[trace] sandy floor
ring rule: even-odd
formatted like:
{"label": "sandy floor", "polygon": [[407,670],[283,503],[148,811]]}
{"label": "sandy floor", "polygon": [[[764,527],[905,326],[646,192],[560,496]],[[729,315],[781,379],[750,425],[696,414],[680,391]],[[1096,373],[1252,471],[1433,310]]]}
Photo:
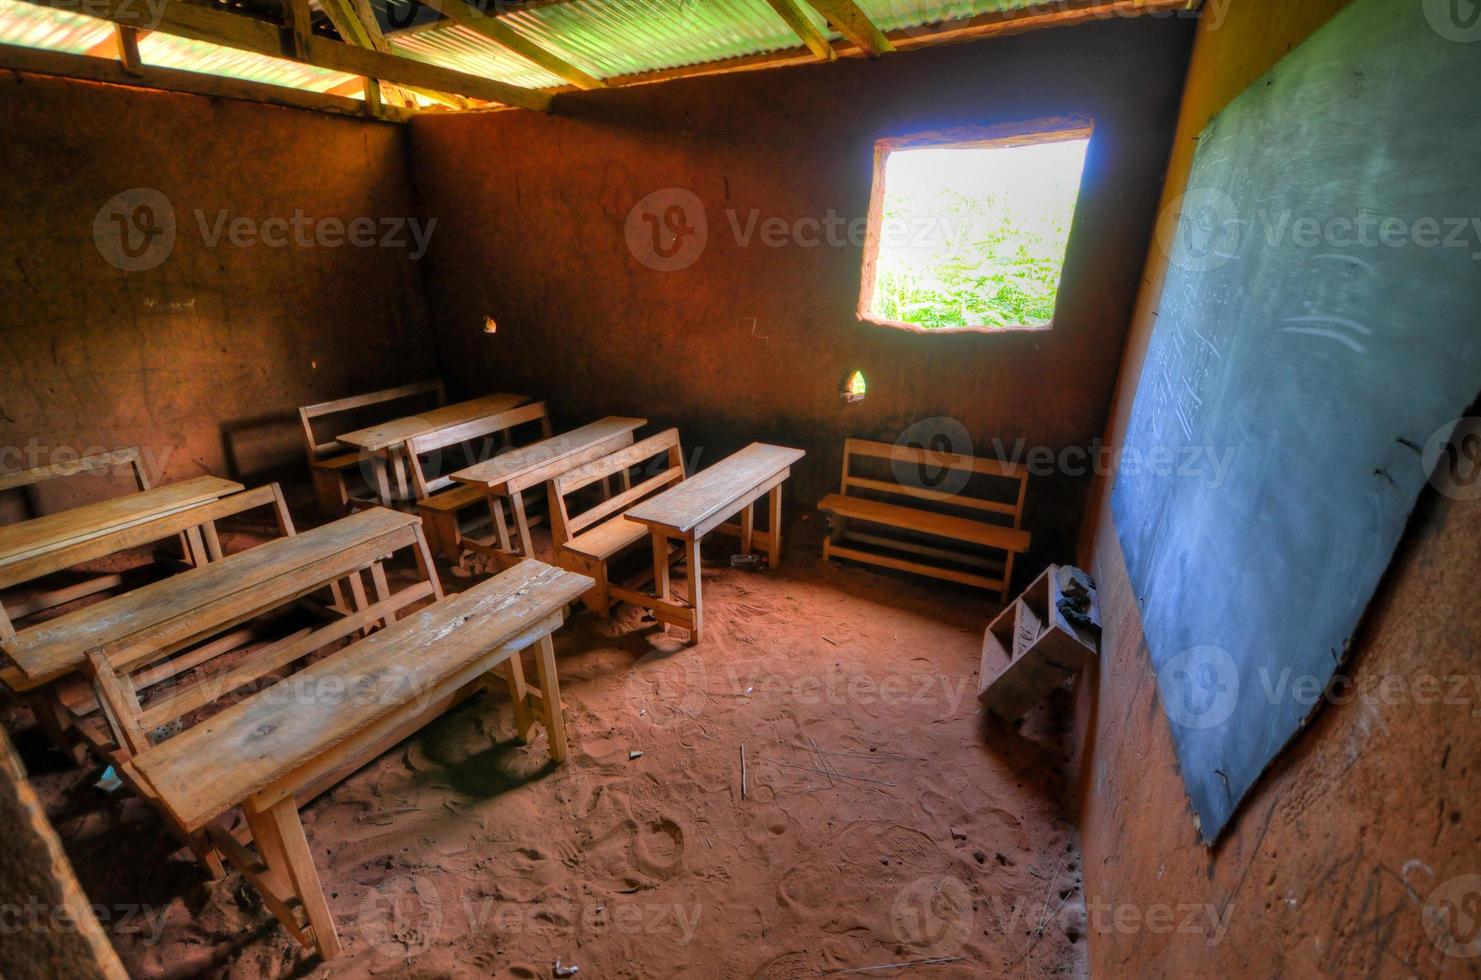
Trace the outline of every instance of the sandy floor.
{"label": "sandy floor", "polygon": [[468,702],[306,807],[302,816],[347,951],[327,967],[291,941],[236,874],[212,883],[170,845],[151,810],[124,790],[109,795],[91,786],[97,773],[59,767],[29,738],[27,757],[80,876],[132,973],[148,976],[556,977],[555,964],[580,966],[580,977],[786,978],[825,975],[880,977],[1081,976],[1085,962],[1073,789],[1066,781],[1065,693],[1031,713],[1020,730],[984,718],[975,697],[981,630],[997,606],[978,592],[816,561],[815,527],[804,521],[779,572],[730,570],[727,539],[717,537],[706,565],[706,639],[689,648],[624,606],[607,622],[580,612],[556,640],[573,755],[563,767],[549,766],[543,730],[529,747],[514,742],[509,704],[485,695]]}

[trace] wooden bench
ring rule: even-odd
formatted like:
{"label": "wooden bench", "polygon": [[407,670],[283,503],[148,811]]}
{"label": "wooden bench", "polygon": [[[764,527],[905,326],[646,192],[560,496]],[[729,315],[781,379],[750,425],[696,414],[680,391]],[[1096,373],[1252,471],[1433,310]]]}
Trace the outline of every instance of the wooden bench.
{"label": "wooden bench", "polygon": [[[831,534],[824,544],[823,559],[843,558],[947,580],[998,592],[1005,603],[1009,595],[1014,557],[1028,550],[1032,536],[1020,528],[1027,484],[1027,471],[1022,465],[934,450],[848,438],[845,444],[841,492],[824,497],[817,508],[832,518]],[[938,476],[937,488],[926,486],[925,472]],[[896,532],[888,535],[857,528],[855,524]]]}
{"label": "wooden bench", "polygon": [[[298,411],[305,438],[311,474],[320,508],[328,516],[340,516],[351,506],[374,502],[367,499],[352,497],[348,475],[358,468],[361,458],[360,451],[332,437],[322,442],[315,431],[315,422],[362,411],[379,405],[432,395],[438,407],[444,403],[445,393],[443,382],[435,379],[301,407]],[[337,432],[342,428],[342,424],[326,421],[320,422],[321,428],[332,428]]]}
{"label": "wooden bench", "polygon": [[[521,736],[528,741],[534,713],[545,723],[552,759],[562,761],[568,752],[551,634],[562,624],[565,606],[592,585],[589,578],[528,560],[460,594],[433,604],[293,674],[289,696],[272,698],[264,690],[168,740],[144,750],[122,766],[188,835],[206,834],[213,845],[258,888],[268,908],[297,940],[329,960],[341,950],[338,935],[298,813],[298,807],[432,721],[451,705],[477,690],[499,682],[508,683]],[[240,806],[256,853],[217,819]],[[538,694],[525,686],[519,651],[537,647]]]}
{"label": "wooden bench", "polygon": [[362,457],[370,466],[370,481],[380,503],[388,507],[412,499],[407,480],[405,455],[407,442],[419,436],[458,426],[523,405],[531,400],[527,395],[497,393],[449,405],[340,434],[337,441],[362,451]]}
{"label": "wooden bench", "polygon": [[[489,541],[467,540],[466,545],[506,566],[534,555],[524,494],[573,468],[603,457],[632,443],[634,433],[647,419],[609,416],[569,431],[505,453],[452,474],[452,478],[487,497],[489,512],[494,521],[496,537]],[[503,501],[508,502],[514,528],[512,535],[502,516]]]}
{"label": "wooden bench", "polygon": [[[470,510],[488,508],[488,522],[493,528],[504,524],[503,508],[496,501],[487,500],[482,488],[455,482],[450,468],[440,458],[444,450],[452,446],[462,447],[465,464],[470,466],[493,457],[499,450],[512,446],[514,429],[537,422],[542,438],[551,436],[551,426],[545,402],[524,405],[410,439],[406,445],[406,456],[414,490],[429,542],[434,551],[455,562],[459,560],[465,533],[482,525],[484,521],[476,516],[470,524],[466,519]],[[425,457],[439,457],[432,466]],[[496,444],[491,438],[494,434],[501,437]]]}
{"label": "wooden bench", "polygon": [[[760,443],[754,443],[695,475],[633,506],[624,517],[647,528],[650,533],[654,571],[654,594],[642,601],[661,623],[688,629],[690,644],[700,642],[703,622],[700,551],[701,539],[711,531],[722,528],[738,532],[742,552],[749,552],[758,541],[767,548],[769,566],[779,567],[782,537],[782,484],[790,475],[792,466],[806,454],[802,450]],[[680,602],[673,597],[669,581],[670,543],[677,541],[682,548],[686,567],[687,599]],[[769,523],[765,533],[754,529],[754,503],[762,497],[769,497]],[[738,529],[725,524],[728,518],[740,514]]]}
{"label": "wooden bench", "polygon": [[[608,565],[622,553],[648,541],[649,528],[625,518],[624,510],[678,483],[686,477],[678,429],[670,429],[599,459],[570,470],[547,483],[554,559],[557,565],[592,577],[596,585],[582,597],[586,606],[605,618],[616,601],[644,602],[649,596],[627,587],[611,583]],[[578,499],[593,486],[599,487],[598,499],[577,512]],[[653,474],[653,460],[660,460],[662,469]],[[632,469],[637,466],[639,483],[634,484]],[[614,494],[611,482],[615,477],[619,483]]]}

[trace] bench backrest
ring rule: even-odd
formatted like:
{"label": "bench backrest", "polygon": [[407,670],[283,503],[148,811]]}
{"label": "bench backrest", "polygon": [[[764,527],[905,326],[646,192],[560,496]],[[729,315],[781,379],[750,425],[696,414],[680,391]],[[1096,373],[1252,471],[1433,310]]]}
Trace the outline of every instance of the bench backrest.
{"label": "bench backrest", "polygon": [[[430,395],[434,396],[437,406],[443,405],[445,398],[444,384],[439,378],[301,407],[298,411],[305,438],[310,464],[335,453],[348,451],[349,447],[339,443],[334,438],[321,442],[314,432],[314,421],[396,401]],[[339,431],[349,431],[344,427],[335,425]]]}
{"label": "bench backrest", "polygon": [[[502,448],[512,444],[512,430],[524,424],[538,422],[542,438],[551,436],[551,426],[546,404],[542,401],[518,407],[415,437],[407,442],[407,457],[417,500],[423,500],[452,484],[451,472],[492,457]],[[439,457],[434,467],[425,457],[436,454],[440,457],[442,450],[455,445],[462,446],[465,461],[455,465],[445,465]]]}
{"label": "bench backrest", "polygon": [[32,486],[54,479],[72,476],[127,465],[131,467],[139,490],[148,490],[150,486],[148,478],[143,469],[138,448],[131,447],[53,463],[21,471],[0,474],[0,492]]}
{"label": "bench backrest", "polygon": [[[273,484],[229,495],[220,499],[191,507],[7,565],[0,569],[0,590],[11,588],[78,565],[134,548],[182,536],[188,556],[197,568],[224,558],[217,521],[261,508],[270,508],[275,525],[282,536],[293,536],[295,528],[278,483]],[[14,629],[4,609],[0,606],[0,640],[15,637]]]}
{"label": "bench backrest", "polygon": [[[419,522],[412,519],[393,532],[377,536],[377,548],[346,551],[293,575],[298,580],[279,588],[285,576],[276,579],[273,609],[318,592],[326,592],[338,614],[324,625],[304,626],[243,655],[228,630],[244,621],[230,602],[209,610],[208,631],[216,630],[212,637],[196,644],[169,643],[163,647],[167,657],[141,656],[137,650],[112,644],[87,650],[87,669],[96,703],[107,722],[116,753],[131,757],[170,737],[170,727],[203,721],[218,712],[201,710],[221,706],[222,699],[248,688],[267,688],[293,673],[293,666],[347,640],[393,625],[408,606],[428,598],[440,599],[443,594],[427,556]],[[416,550],[419,567],[426,570],[420,580],[393,593],[382,562],[393,553],[408,548]]]}
{"label": "bench backrest", "polygon": [[999,518],[992,523],[1009,523],[1020,529],[1027,485],[1028,470],[1020,464],[930,449],[849,438],[845,444],[840,492],[846,496],[894,496],[962,508]]}
{"label": "bench backrest", "polygon": [[[559,546],[594,525],[684,480],[686,475],[678,428],[671,428],[604,457],[568,471],[548,483],[549,510],[554,544]],[[571,496],[595,484],[603,484],[602,500],[573,514]],[[610,495],[610,478],[620,476],[621,491]],[[633,467],[640,467],[637,484],[632,482]]]}

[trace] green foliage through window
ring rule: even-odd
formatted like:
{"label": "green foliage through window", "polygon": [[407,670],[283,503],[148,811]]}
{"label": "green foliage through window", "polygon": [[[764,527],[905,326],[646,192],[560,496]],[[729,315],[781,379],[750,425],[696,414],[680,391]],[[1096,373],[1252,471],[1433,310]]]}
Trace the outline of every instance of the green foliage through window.
{"label": "green foliage through window", "polygon": [[893,151],[885,157],[885,179],[870,312],[880,318],[927,327],[974,327],[997,328],[1047,325],[1054,315],[1071,224],[1089,140],[1078,138],[1016,147],[948,146]]}

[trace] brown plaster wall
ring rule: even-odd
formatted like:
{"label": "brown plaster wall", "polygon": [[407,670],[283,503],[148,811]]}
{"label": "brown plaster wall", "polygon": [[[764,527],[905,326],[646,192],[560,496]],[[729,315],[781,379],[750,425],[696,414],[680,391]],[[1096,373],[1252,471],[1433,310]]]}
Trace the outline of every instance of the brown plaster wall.
{"label": "brown plaster wall", "polygon": [[[1192,30],[1187,18],[1111,21],[860,61],[731,75],[559,98],[554,116],[508,113],[419,118],[412,126],[413,158],[428,212],[440,221],[429,262],[429,297],[449,380],[465,393],[511,388],[547,398],[558,415],[571,423],[614,412],[681,426],[688,450],[702,446],[706,463],[756,438],[795,444],[810,452],[788,489],[795,501],[808,507],[835,485],[844,436],[893,437],[915,420],[944,415],[962,420],[980,452],[995,438],[1057,448],[1087,444],[1101,432],[1162,175]],[[862,253],[858,247],[738,245],[727,211],[744,227],[750,219],[861,218],[868,212],[874,140],[922,131],[1066,115],[1090,115],[1098,124],[1068,258],[1058,321],[1053,331],[923,337],[855,320]],[[708,213],[708,244],[697,262],[681,271],[659,272],[641,265],[627,249],[623,228],[631,209],[649,193],[672,186],[693,191]],[[1042,552],[1067,554],[1082,510],[1084,482],[1046,477],[1031,484],[1027,522]],[[862,405],[842,406],[838,387],[852,369],[863,369],[871,387]],[[497,335],[482,333],[484,315],[497,318]]]}
{"label": "brown plaster wall", "polygon": [[[203,473],[307,479],[295,409],[298,405],[414,379],[435,371],[419,271],[404,248],[206,245],[194,211],[203,210],[209,228],[223,208],[233,217],[292,219],[297,208],[314,217],[405,216],[414,213],[403,132],[397,127],[280,108],[0,72],[0,291],[0,448],[0,469],[21,468],[22,453],[34,438],[46,463],[54,451],[140,444],[160,466],[155,480],[176,480]],[[159,189],[171,202],[178,232],[174,249],[157,268],[126,273],[106,262],[93,237],[94,216],[115,194],[138,187]],[[49,486],[43,506],[54,507],[104,495],[84,479]]]}
{"label": "brown plaster wall", "polygon": [[[1099,671],[1083,676],[1076,705],[1081,738],[1082,823],[1092,972],[1105,976],[1477,976],[1481,959],[1448,958],[1429,940],[1422,908],[1444,882],[1481,871],[1481,816],[1476,805],[1481,760],[1481,672],[1475,638],[1481,630],[1473,583],[1481,566],[1481,505],[1428,493],[1358,636],[1347,672],[1363,695],[1325,706],[1254,791],[1215,850],[1199,844],[1104,491],[1099,484],[1085,523],[1082,559],[1098,578],[1105,631]],[[1240,0],[1215,30],[1206,22],[1196,44],[1162,207],[1185,189],[1197,135],[1212,116],[1345,4],[1345,0]],[[1163,282],[1165,259],[1154,245],[1134,317],[1107,440],[1117,446],[1124,433]],[[1439,678],[1439,704],[1430,689],[1412,686],[1426,677]],[[1453,897],[1475,901],[1480,878]],[[1211,920],[1229,922],[1217,941]]]}

